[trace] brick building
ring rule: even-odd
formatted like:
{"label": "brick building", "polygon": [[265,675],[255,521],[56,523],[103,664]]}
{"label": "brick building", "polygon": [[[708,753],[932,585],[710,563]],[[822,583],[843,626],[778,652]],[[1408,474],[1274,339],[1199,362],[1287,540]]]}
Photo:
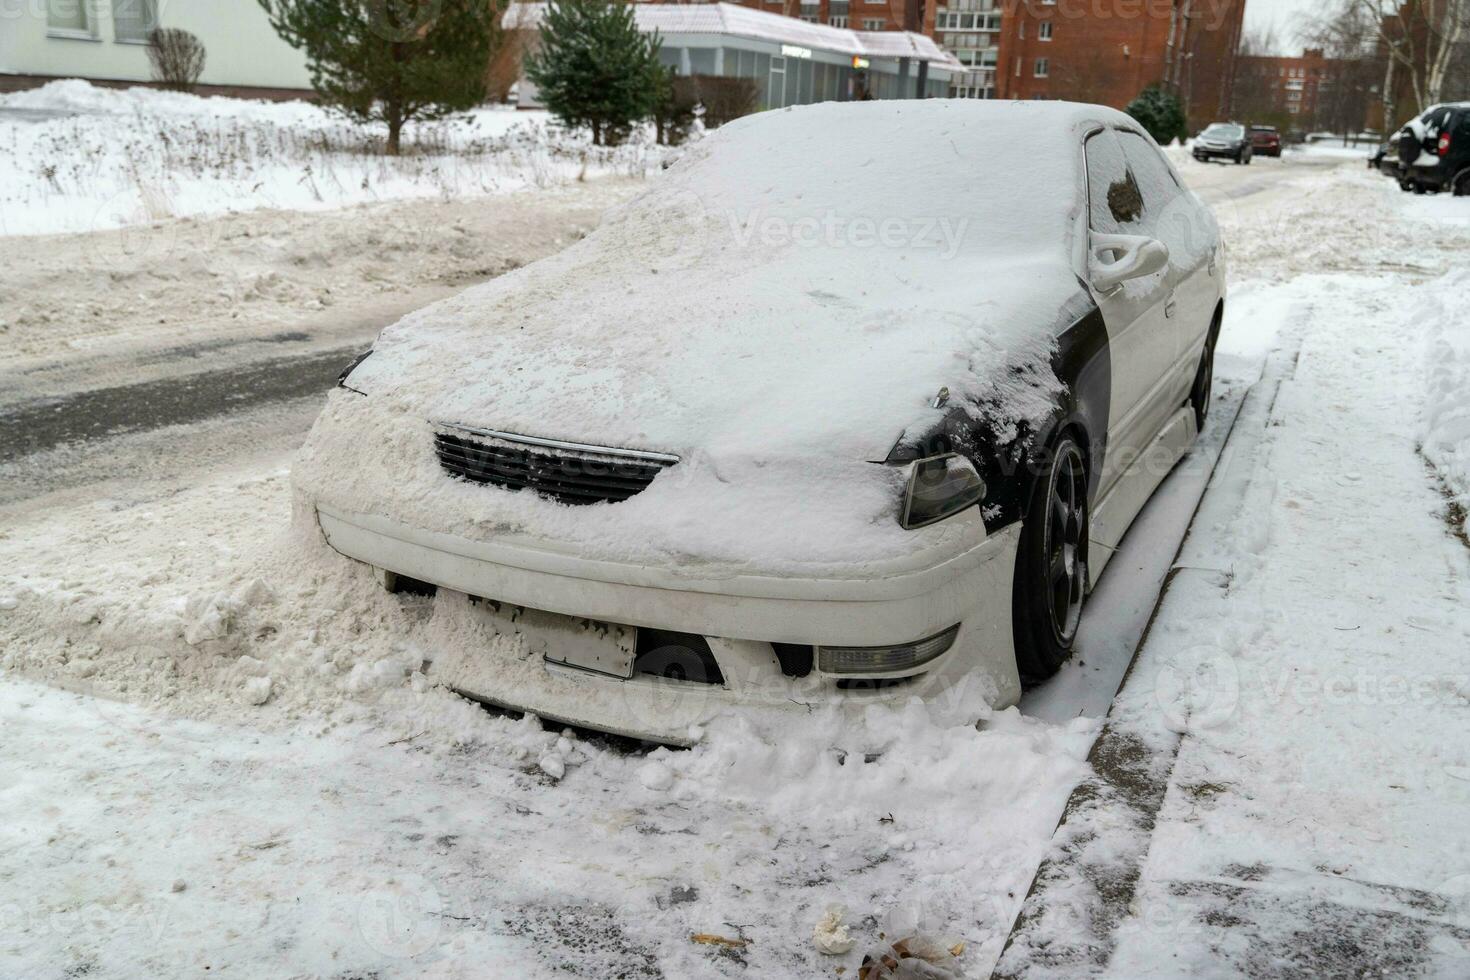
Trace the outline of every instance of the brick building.
{"label": "brick building", "polygon": [[1005,98],[1028,99],[1056,98],[1099,103],[1121,108],[1152,82],[1167,82],[1177,89],[1185,101],[1191,125],[1197,127],[1228,114],[1245,0],[1021,0],[1008,10],[1000,33],[996,95]]}
{"label": "brick building", "polygon": [[826,25],[862,31],[897,31],[906,29],[929,35],[966,68],[951,77],[950,97],[1075,100],[1123,107],[1150,83],[1169,82],[1185,97],[1191,125],[1197,128],[1229,113],[1245,0],[732,0],[742,5]]}
{"label": "brick building", "polygon": [[1290,117],[1291,121],[1302,127],[1310,126],[1318,114],[1319,103],[1329,96],[1335,73],[1333,61],[1325,57],[1321,48],[1308,48],[1298,57],[1243,55],[1239,58],[1236,104],[1240,112],[1253,117],[1266,115]]}

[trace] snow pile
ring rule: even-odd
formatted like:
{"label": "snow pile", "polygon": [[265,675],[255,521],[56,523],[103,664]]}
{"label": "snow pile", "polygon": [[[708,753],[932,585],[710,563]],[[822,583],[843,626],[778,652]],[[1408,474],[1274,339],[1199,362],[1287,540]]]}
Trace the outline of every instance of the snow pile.
{"label": "snow pile", "polygon": [[[673,555],[711,563],[721,575],[756,555],[817,565],[912,553],[920,541],[965,531],[940,524],[922,536],[901,530],[893,518],[902,474],[879,466],[902,431],[934,425],[942,413],[928,406],[942,385],[975,414],[988,411],[998,429],[1047,416],[1061,387],[1050,367],[1055,333],[1080,289],[1071,261],[1072,234],[1083,198],[1077,142],[1091,110],[1064,104],[997,104],[937,101],[815,105],[739,120],[697,144],[644,195],[613,214],[596,233],[562,253],[410,315],[385,331],[353,378],[360,395],[334,397],[298,462],[298,480],[308,493],[343,511],[385,513],[416,526],[475,538],[531,527],[591,556],[664,563]],[[576,508],[445,479],[432,450],[431,419],[585,443],[669,452],[682,458],[647,490],[615,507]],[[974,178],[1003,168],[1023,139],[1035,152],[1028,170],[1047,196],[1015,195],[1007,182]],[[966,165],[921,168],[897,182],[882,164],[889,146],[901,143],[918,159],[961,159]]]}
{"label": "snow pile", "polygon": [[483,108],[458,119],[408,126],[403,157],[383,156],[380,128],[360,126],[311,103],[210,98],[139,88],[120,90],[94,87],[80,80],[63,80],[33,90],[0,96],[0,107],[57,113],[51,118],[8,118],[0,110],[0,165],[9,177],[0,187],[0,235],[93,231],[153,222],[162,219],[268,208],[317,210],[402,198],[458,198],[549,186],[611,173],[638,174],[657,168],[665,153],[644,134],[621,148],[594,148],[585,137],[560,130],[542,113]]}
{"label": "snow pile", "polygon": [[1470,506],[1470,315],[1463,300],[1470,289],[1470,272],[1462,271],[1448,276],[1434,288],[1420,291],[1418,302],[1409,313],[1410,321],[1424,325],[1430,336],[1425,393],[1425,424],[1423,432],[1423,452],[1444,478],[1460,509],[1460,521]]}
{"label": "snow pile", "polygon": [[[362,816],[394,798],[363,771],[395,770],[390,784],[415,786],[403,799],[430,825],[492,806],[494,819],[474,818],[486,865],[504,868],[473,914],[514,914],[568,892],[579,905],[607,902],[627,930],[656,943],[671,975],[699,975],[702,963],[684,963],[689,933],[747,922],[760,938],[750,962],[784,974],[822,956],[811,942],[816,921],[831,903],[849,907],[850,971],[889,921],[994,955],[1071,786],[1083,773],[1094,721],[1049,726],[1008,711],[986,714],[982,727],[944,725],[917,704],[845,720],[833,713],[794,713],[777,725],[731,717],[712,726],[693,750],[629,756],[605,744],[485,712],[434,684],[433,660],[485,638],[468,628],[465,597],[446,592],[433,599],[386,595],[369,570],[289,531],[261,540],[261,526],[283,526],[288,491],[283,474],[226,479],[150,501],[117,499],[33,521],[0,540],[0,662],[7,674],[86,694],[111,741],[146,755],[164,716],[196,719],[168,735],[205,744],[200,763],[245,745],[271,769],[306,763],[286,821],[265,819],[253,797],[249,819],[210,818],[194,845],[254,856],[266,845],[340,867],[346,877],[423,869],[424,848],[407,845],[388,821]],[[348,783],[376,787],[346,820],[374,842],[366,854],[318,842],[313,799],[324,793],[321,766],[331,773],[331,806]],[[673,918],[647,912],[692,874],[706,896]],[[204,875],[182,857],[162,865],[161,884]],[[720,849],[718,881],[702,872],[688,849]],[[158,806],[197,813],[170,788],[150,783]],[[311,886],[301,893],[308,906],[331,901]],[[233,877],[214,886],[247,903]],[[616,835],[595,853],[585,835]],[[220,521],[222,501],[229,512],[258,518]],[[48,940],[31,951],[62,950],[66,944]],[[296,874],[271,864],[261,874]],[[282,956],[263,946],[252,957]]]}

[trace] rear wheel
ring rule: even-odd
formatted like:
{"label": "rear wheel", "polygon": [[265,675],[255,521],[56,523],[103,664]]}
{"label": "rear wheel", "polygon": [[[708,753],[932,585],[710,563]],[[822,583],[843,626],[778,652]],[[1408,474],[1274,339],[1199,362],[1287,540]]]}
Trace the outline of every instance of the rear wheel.
{"label": "rear wheel", "polygon": [[1191,388],[1188,404],[1194,411],[1197,432],[1202,431],[1209,412],[1212,393],[1213,377],[1213,363],[1218,327],[1217,321],[1209,331],[1197,370],[1196,377]]}
{"label": "rear wheel", "polygon": [[1053,447],[1046,471],[1036,479],[1019,545],[1013,588],[1013,628],[1017,666],[1024,684],[1035,684],[1054,674],[1071,654],[1079,623],[1087,580],[1089,510],[1086,466],[1081,446],[1072,436],[1063,434]]}

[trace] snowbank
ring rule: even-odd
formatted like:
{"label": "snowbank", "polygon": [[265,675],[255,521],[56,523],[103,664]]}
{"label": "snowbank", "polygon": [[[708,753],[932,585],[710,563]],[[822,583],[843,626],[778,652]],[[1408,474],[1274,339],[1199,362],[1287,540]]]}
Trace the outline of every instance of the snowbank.
{"label": "snowbank", "polygon": [[[219,956],[274,974],[300,972],[311,949],[340,950],[329,973],[351,968],[406,977],[429,948],[457,963],[482,962],[496,975],[553,976],[527,964],[546,954],[580,975],[605,975],[572,906],[608,917],[673,976],[711,972],[689,933],[748,929],[750,966],[769,975],[810,975],[825,963],[811,940],[813,925],[832,902],[854,909],[849,972],[889,919],[969,948],[960,965],[974,968],[995,954],[1087,751],[1096,720],[1049,725],[1007,711],[986,714],[982,727],[937,725],[919,705],[844,720],[833,713],[791,714],[780,727],[721,720],[692,751],[628,755],[614,746],[485,712],[435,685],[433,663],[449,649],[482,643],[459,595],[425,599],[385,594],[369,571],[312,541],[260,533],[283,522],[285,475],[229,476],[159,499],[118,499],[34,521],[0,544],[0,663],[10,680],[0,698],[13,768],[0,826],[24,826],[16,810],[54,793],[69,833],[105,832],[116,863],[105,877],[137,892],[113,899],[81,882],[65,886],[23,833],[0,857],[0,869],[26,898],[0,960],[4,975],[54,974],[83,952],[123,964],[167,950],[169,960],[196,956],[200,938],[192,928],[169,929],[145,944],[112,920],[62,938],[49,931],[59,901],[105,904],[119,916],[156,911],[172,880],[184,880],[191,900],[169,907],[205,928],[241,908],[261,908],[265,880],[299,901],[274,929],[313,921],[312,943],[275,943],[251,931]],[[354,909],[362,894],[427,875],[447,915],[395,947],[363,943]],[[56,772],[97,771],[87,790],[112,797],[146,794],[148,812],[121,830],[89,811],[88,794],[58,793]],[[566,936],[509,941],[490,920],[540,915],[571,926]],[[90,696],[73,702],[13,682],[18,676]],[[74,751],[41,750],[67,716]],[[161,854],[186,825],[188,847]],[[99,753],[126,763],[99,767]]]}
{"label": "snowbank", "polygon": [[1423,435],[1423,452],[1441,474],[1460,509],[1458,519],[1463,524],[1470,507],[1470,317],[1464,298],[1470,291],[1470,271],[1461,270],[1436,284],[1436,288],[1422,290],[1409,316],[1415,321],[1424,324],[1430,335]]}
{"label": "snowbank", "polygon": [[[0,235],[95,231],[166,219],[265,208],[317,210],[401,198],[451,198],[543,187],[604,174],[640,174],[657,167],[664,154],[645,133],[621,148],[594,148],[585,137],[559,129],[546,114],[487,107],[450,120],[408,126],[403,157],[384,157],[382,130],[353,123],[314,104],[199,97],[142,88],[106,90],[79,80],[66,80],[0,97],[0,165],[9,177],[0,186]],[[7,118],[6,108],[28,110],[26,118]]]}

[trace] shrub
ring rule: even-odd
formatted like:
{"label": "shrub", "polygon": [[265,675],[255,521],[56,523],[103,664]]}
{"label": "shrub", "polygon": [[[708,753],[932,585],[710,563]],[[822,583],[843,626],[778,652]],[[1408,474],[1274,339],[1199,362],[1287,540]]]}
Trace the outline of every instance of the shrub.
{"label": "shrub", "polygon": [[1160,145],[1166,145],[1176,138],[1183,139],[1187,138],[1185,113],[1178,97],[1158,82],[1148,86],[1126,107],[1125,112],[1139,122]]}
{"label": "shrub", "polygon": [[671,70],[665,70],[660,77],[658,97],[653,115],[658,143],[676,146],[685,140],[694,124],[699,101],[697,87],[694,78],[676,76]]}
{"label": "shrub", "polygon": [[704,107],[703,121],[706,127],[714,128],[755,111],[758,103],[759,89],[754,79],[707,75],[694,75],[693,79],[699,101]]}
{"label": "shrub", "polygon": [[192,91],[203,71],[206,57],[205,49],[198,37],[187,31],[176,28],[156,28],[149,33],[147,40],[147,54],[151,64],[153,79],[167,89],[184,92]]}

